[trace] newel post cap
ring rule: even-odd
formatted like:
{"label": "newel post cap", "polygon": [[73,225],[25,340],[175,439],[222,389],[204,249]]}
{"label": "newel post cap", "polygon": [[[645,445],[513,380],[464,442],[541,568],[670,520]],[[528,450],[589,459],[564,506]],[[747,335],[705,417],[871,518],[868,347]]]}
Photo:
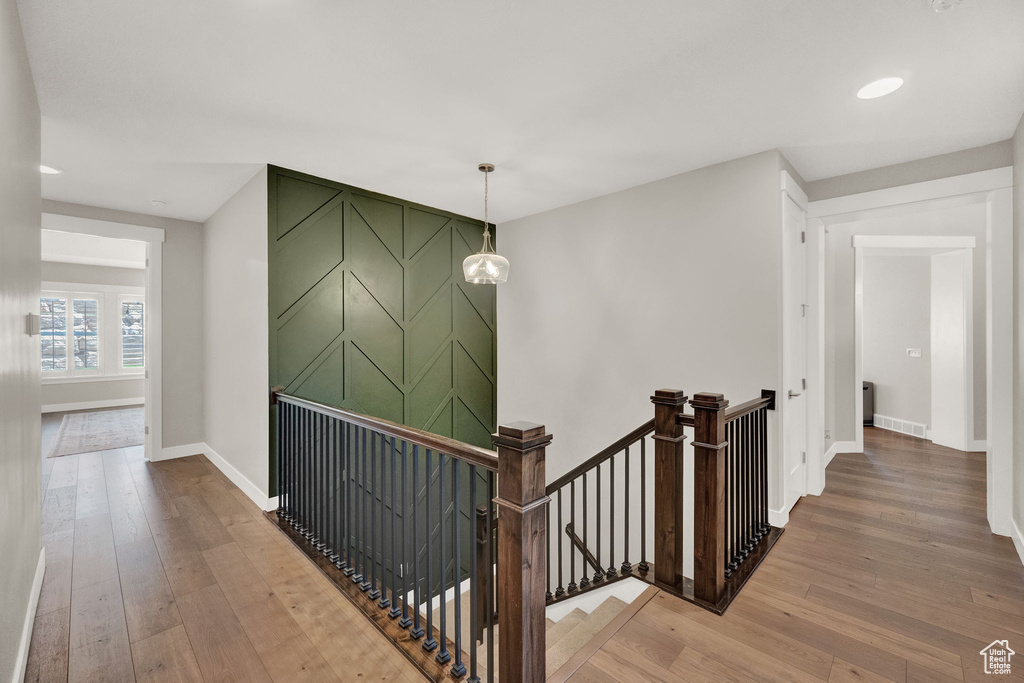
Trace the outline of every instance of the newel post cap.
{"label": "newel post cap", "polygon": [[499,425],[498,432],[492,435],[492,441],[493,445],[523,452],[545,447],[552,441],[553,436],[546,432],[546,426],[524,421],[517,421],[511,423]]}
{"label": "newel post cap", "polygon": [[696,408],[700,408],[716,410],[722,410],[729,406],[729,401],[725,399],[723,394],[704,392],[698,392],[690,401],[690,405]]}
{"label": "newel post cap", "polygon": [[688,398],[683,390],[667,389],[658,389],[651,397],[651,402],[657,404],[668,405],[680,407],[686,404]]}

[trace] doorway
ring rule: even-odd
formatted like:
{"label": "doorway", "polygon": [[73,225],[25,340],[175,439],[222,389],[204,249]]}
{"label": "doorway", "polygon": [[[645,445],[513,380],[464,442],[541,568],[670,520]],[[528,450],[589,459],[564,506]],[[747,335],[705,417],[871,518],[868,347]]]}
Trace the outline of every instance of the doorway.
{"label": "doorway", "polygon": [[[974,450],[974,361],[973,252],[976,242],[974,237],[857,235],[852,238],[855,251],[855,305],[854,344],[855,372],[851,390],[855,396],[857,444],[862,444],[865,423],[931,440],[935,443],[962,451]],[[872,267],[871,289],[867,285],[869,266],[877,266],[878,259],[894,259],[900,273]],[[874,415],[865,413],[865,379],[872,380]],[[908,292],[880,291],[897,287],[913,287],[909,300],[901,301],[900,295]],[[865,320],[873,320],[870,344],[865,331]],[[910,347],[896,348],[901,340],[909,340]],[[883,387],[881,398],[876,390]]]}

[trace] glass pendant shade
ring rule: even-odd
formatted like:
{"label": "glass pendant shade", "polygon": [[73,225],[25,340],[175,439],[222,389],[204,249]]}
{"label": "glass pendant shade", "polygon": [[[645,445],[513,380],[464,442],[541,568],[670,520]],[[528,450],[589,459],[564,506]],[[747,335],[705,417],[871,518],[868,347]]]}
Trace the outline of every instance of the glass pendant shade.
{"label": "glass pendant shade", "polygon": [[475,284],[497,284],[507,282],[509,263],[507,259],[495,253],[480,252],[469,256],[463,261],[463,269],[466,281]]}
{"label": "glass pendant shade", "polygon": [[480,252],[471,255],[464,259],[463,266],[464,275],[467,282],[475,284],[499,284],[507,281],[509,266],[509,260],[495,253],[491,241],[488,219],[488,174],[494,170],[494,165],[483,163],[478,166],[478,170],[484,173],[485,181],[484,204],[484,221],[483,244]]}

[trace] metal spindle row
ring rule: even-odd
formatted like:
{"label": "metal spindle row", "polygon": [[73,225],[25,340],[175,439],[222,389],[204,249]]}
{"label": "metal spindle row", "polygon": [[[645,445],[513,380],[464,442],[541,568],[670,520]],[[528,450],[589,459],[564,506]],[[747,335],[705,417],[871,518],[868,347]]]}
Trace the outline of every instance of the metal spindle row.
{"label": "metal spindle row", "polygon": [[760,408],[727,422],[725,426],[726,445],[725,464],[725,526],[726,534],[724,547],[727,578],[738,569],[770,529],[767,514],[767,408]]}
{"label": "metal spindle row", "polygon": [[[648,486],[652,483],[653,469],[648,467],[646,436],[638,439],[567,482],[548,492],[551,502],[548,509],[549,519],[547,597],[550,602],[634,574],[634,567],[641,576],[649,572],[647,530],[648,518],[654,507],[648,508]],[[631,526],[639,514],[639,543]],[[639,483],[631,476],[634,466],[639,469]],[[617,545],[616,536],[620,533],[621,542]],[[640,506],[635,505],[637,495]]]}
{"label": "metal spindle row", "polygon": [[[497,604],[495,522],[495,472],[438,452],[282,399],[278,404],[277,438],[279,497],[278,515],[309,543],[307,552],[318,551],[414,640],[457,678],[468,675],[468,681],[494,680],[494,617]],[[469,614],[464,614],[462,587],[469,581]],[[449,601],[454,614],[450,624],[448,616]]]}

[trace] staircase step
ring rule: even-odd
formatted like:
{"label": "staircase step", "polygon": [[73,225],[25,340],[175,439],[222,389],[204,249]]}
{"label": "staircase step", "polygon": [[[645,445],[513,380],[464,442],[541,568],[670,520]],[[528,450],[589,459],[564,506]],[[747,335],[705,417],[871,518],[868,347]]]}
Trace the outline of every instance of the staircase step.
{"label": "staircase step", "polygon": [[591,640],[626,607],[626,603],[614,597],[609,597],[574,627],[563,635],[554,643],[549,642],[546,655],[546,669],[549,675],[556,671]]}
{"label": "staircase step", "polygon": [[563,637],[572,631],[588,617],[588,614],[581,609],[577,608],[567,614],[546,631],[546,645],[548,650]]}

